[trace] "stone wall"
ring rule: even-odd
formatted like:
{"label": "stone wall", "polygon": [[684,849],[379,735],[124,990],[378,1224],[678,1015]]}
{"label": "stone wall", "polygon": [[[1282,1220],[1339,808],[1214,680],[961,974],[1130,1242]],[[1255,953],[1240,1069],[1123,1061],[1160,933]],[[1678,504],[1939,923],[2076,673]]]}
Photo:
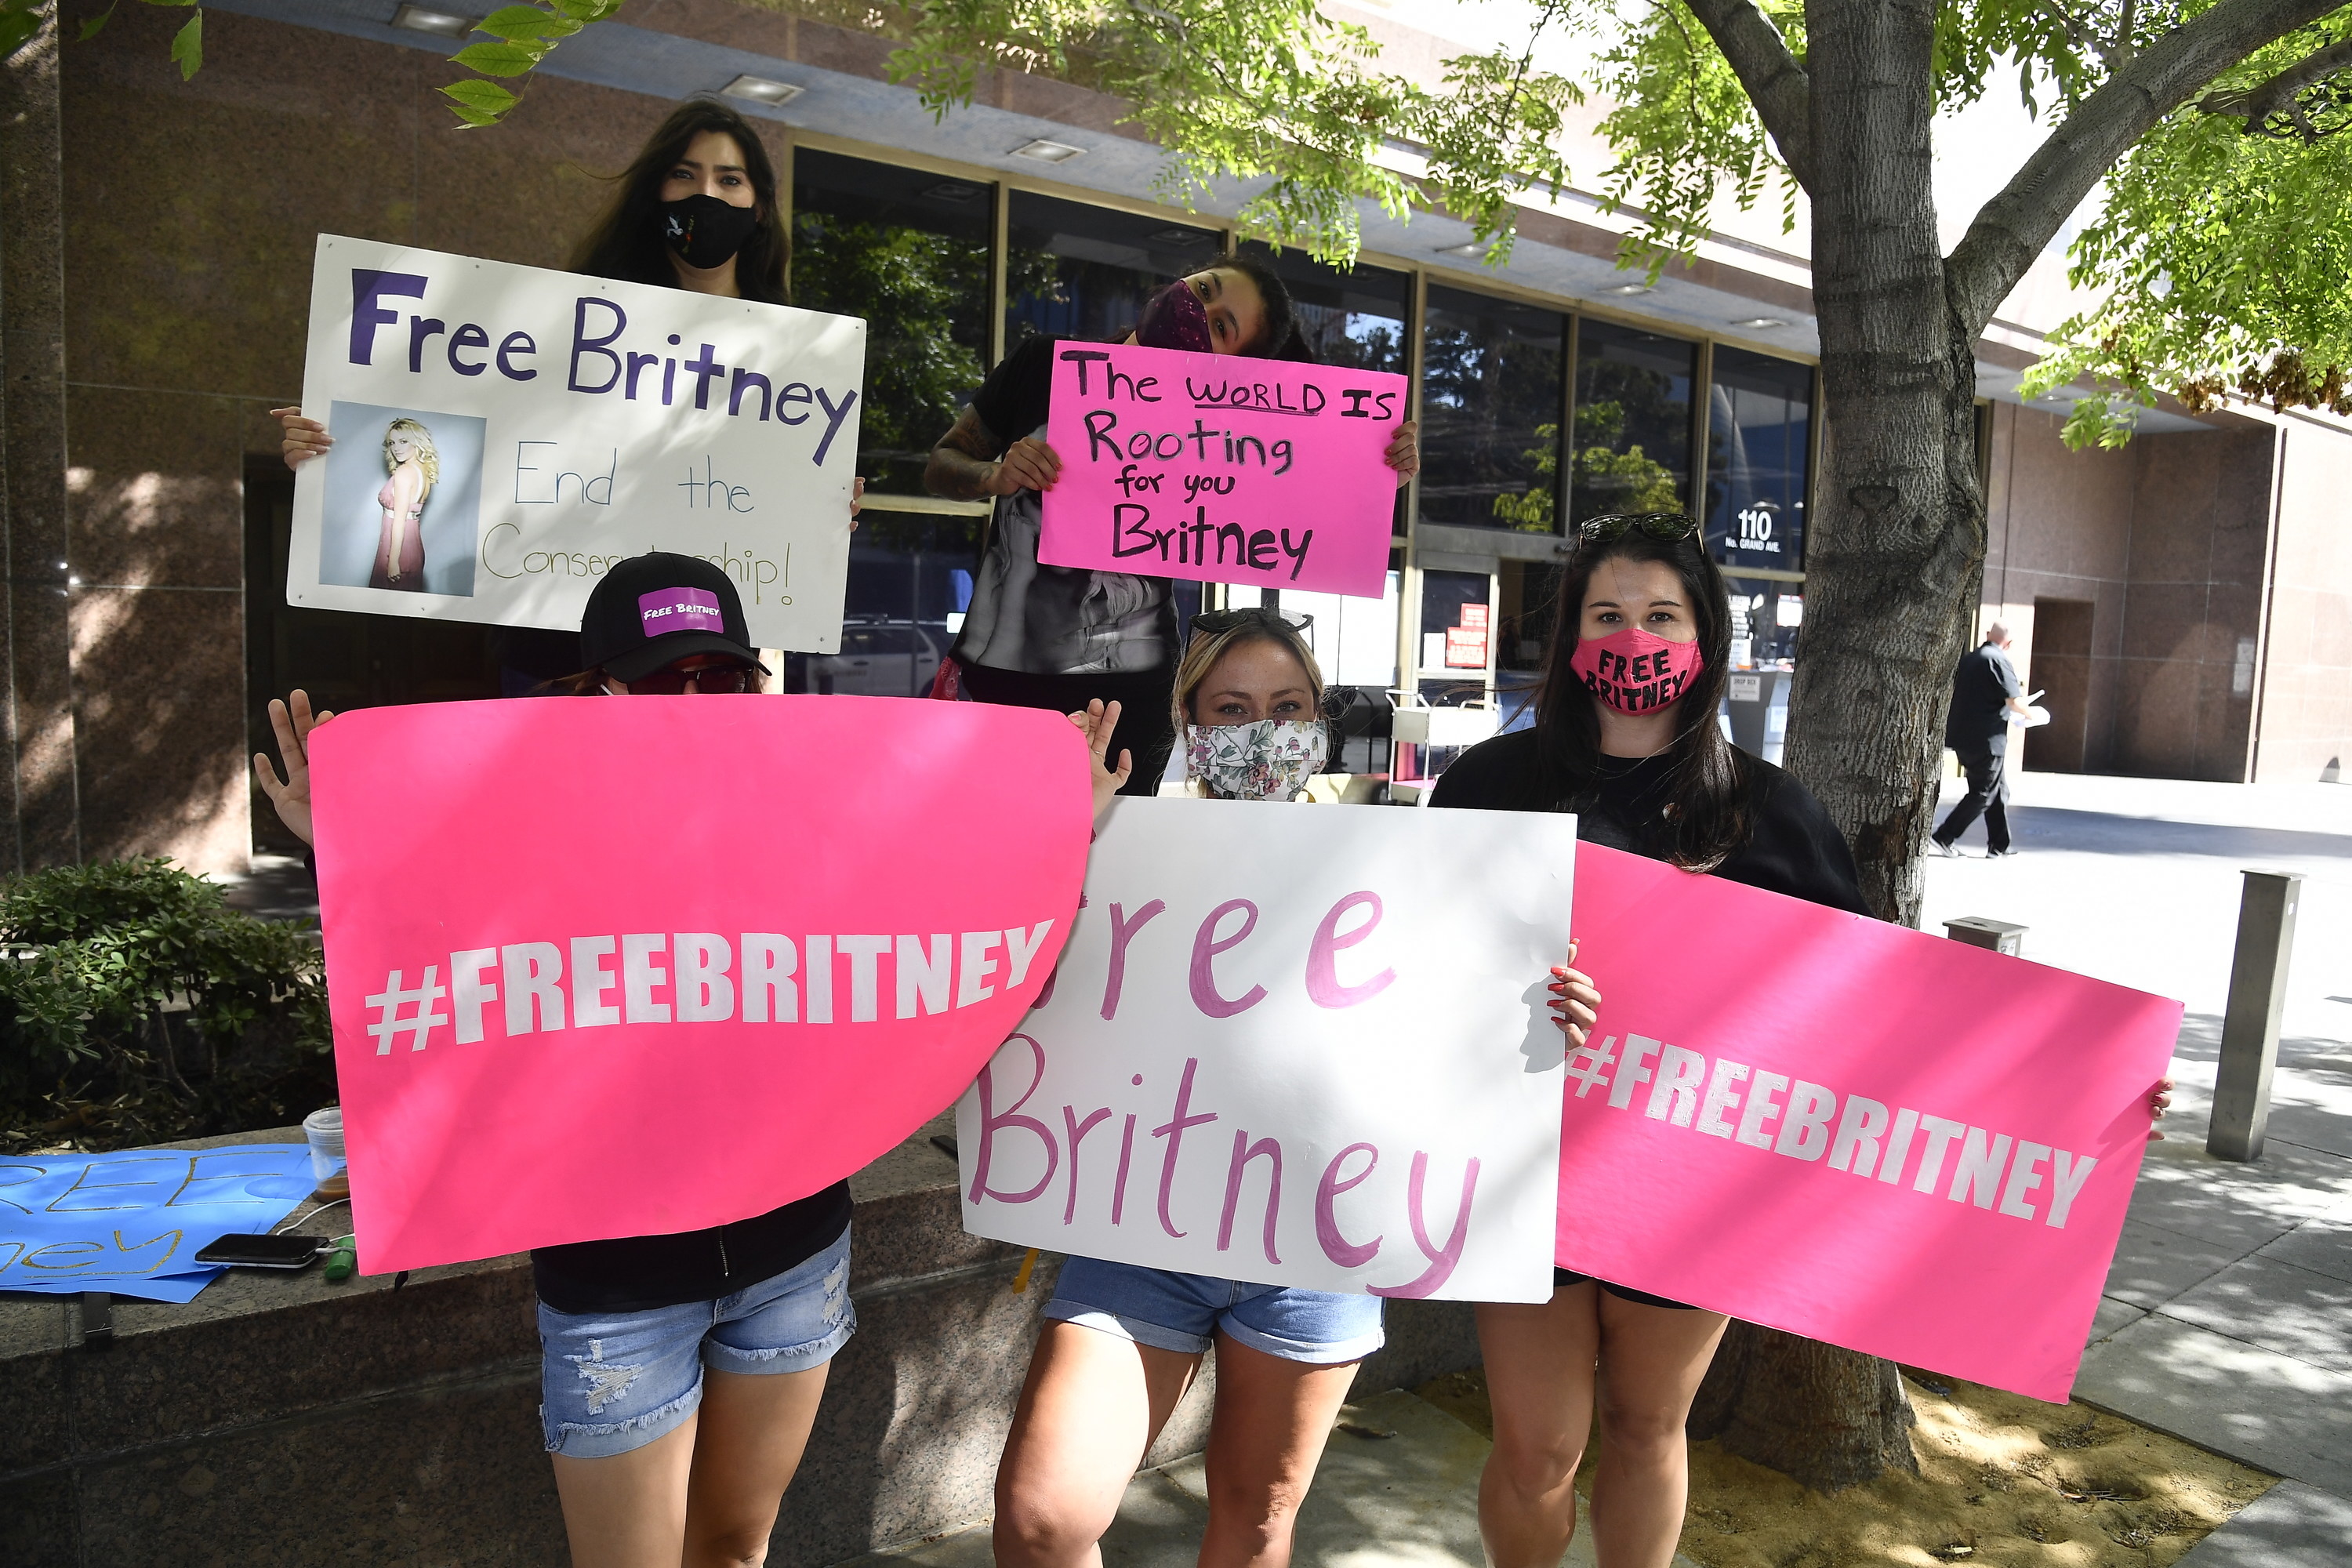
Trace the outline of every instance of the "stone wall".
{"label": "stone wall", "polygon": [[2313,421],[2289,420],[2282,434],[2284,447],[2256,744],[2255,775],[2258,779],[2309,781],[2326,776],[2332,766],[2336,780],[2352,779],[2352,438]]}
{"label": "stone wall", "polygon": [[[76,1300],[0,1295],[0,1561],[14,1568],[172,1568],[180,1564],[559,1564],[567,1560],[562,1521],[538,1420],[540,1363],[528,1260],[520,1257],[415,1272],[407,1281],[234,1271],[183,1307],[116,1301],[112,1346],[88,1350]],[[963,1234],[954,1164],[928,1137],[952,1125],[951,1112],[852,1179],[856,1207],[851,1289],[859,1331],[835,1360],[805,1460],[785,1500],[767,1560],[777,1568],[816,1568],[991,1516],[994,1471],[1056,1267],[1050,1258],[1013,1293],[1021,1250]],[[1477,1363],[1475,1327],[1465,1302],[1389,1302],[1389,1346],[1360,1367],[1359,1394],[1412,1384]],[[1215,1383],[1212,1363],[1177,1410],[1147,1462],[1160,1464],[1202,1447]],[[295,1229],[326,1236],[349,1227],[339,1208]],[[299,1128],[200,1142],[299,1141]]]}

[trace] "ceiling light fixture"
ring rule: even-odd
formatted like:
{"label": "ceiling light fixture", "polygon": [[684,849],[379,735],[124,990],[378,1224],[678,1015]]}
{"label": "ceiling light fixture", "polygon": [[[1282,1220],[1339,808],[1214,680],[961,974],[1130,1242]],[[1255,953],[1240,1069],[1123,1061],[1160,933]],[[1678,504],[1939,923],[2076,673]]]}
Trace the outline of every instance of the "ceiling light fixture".
{"label": "ceiling light fixture", "polygon": [[744,74],[740,75],[719,89],[721,95],[771,106],[782,105],[800,96],[806,89],[801,85]]}
{"label": "ceiling light fixture", "polygon": [[969,201],[982,194],[984,187],[977,184],[953,181],[944,181],[924,189],[920,194],[924,198],[952,203],[961,203]]}
{"label": "ceiling light fixture", "polygon": [[1480,242],[1474,241],[1455,246],[1438,248],[1435,255],[1466,258],[1478,258],[1486,254],[1487,247]]}
{"label": "ceiling light fixture", "polygon": [[1038,138],[1013,149],[1011,154],[1045,163],[1057,164],[1083,155],[1087,150],[1081,147]]}
{"label": "ceiling light fixture", "polygon": [[392,19],[392,25],[400,28],[452,37],[462,37],[473,29],[474,17],[411,4],[402,4]]}
{"label": "ceiling light fixture", "polygon": [[1147,237],[1150,243],[1173,247],[1189,247],[1208,242],[1213,237],[1207,232],[1177,226],[1172,226],[1152,233]]}
{"label": "ceiling light fixture", "polygon": [[1652,291],[1652,285],[1630,282],[1602,289],[1601,292],[1611,295],[1626,296],[1643,295]]}
{"label": "ceiling light fixture", "polygon": [[1752,330],[1769,330],[1785,327],[1789,324],[1785,320],[1768,317],[1756,317],[1729,323],[1736,328]]}

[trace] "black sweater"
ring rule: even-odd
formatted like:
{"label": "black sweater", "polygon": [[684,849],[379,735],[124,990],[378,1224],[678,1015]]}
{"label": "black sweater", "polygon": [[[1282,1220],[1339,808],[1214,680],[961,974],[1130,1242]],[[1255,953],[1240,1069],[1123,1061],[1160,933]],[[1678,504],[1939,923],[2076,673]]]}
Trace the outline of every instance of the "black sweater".
{"label": "black sweater", "polygon": [[[1579,814],[1579,839],[1657,859],[1668,859],[1671,841],[1662,821],[1666,756],[1635,759],[1602,757],[1599,787],[1590,798],[1564,803],[1548,797],[1539,782],[1537,733],[1531,730],[1501,735],[1469,749],[1445,770],[1435,788],[1431,806],[1525,811],[1573,810]],[[1712,873],[1728,880],[1865,915],[1872,913],[1863,899],[1851,850],[1817,799],[1788,773],[1743,752],[1738,758],[1748,792],[1749,838]]]}

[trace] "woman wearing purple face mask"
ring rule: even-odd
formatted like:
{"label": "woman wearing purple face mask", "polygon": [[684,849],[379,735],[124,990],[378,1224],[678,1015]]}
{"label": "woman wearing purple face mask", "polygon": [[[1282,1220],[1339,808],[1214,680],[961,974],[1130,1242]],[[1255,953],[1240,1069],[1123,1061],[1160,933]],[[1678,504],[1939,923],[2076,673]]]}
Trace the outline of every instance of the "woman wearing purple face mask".
{"label": "woman wearing purple face mask", "polygon": [[[1175,737],[1167,716],[1179,647],[1174,602],[1169,579],[1040,565],[1036,558],[1044,494],[1060,475],[1061,458],[1045,440],[1055,337],[1032,337],[1016,347],[994,371],[931,453],[925,481],[934,494],[959,500],[997,498],[993,521],[975,578],[970,609],[934,693],[1070,712],[1095,701],[1120,703],[1124,717],[1113,746],[1131,752],[1136,763],[1128,793],[1152,794],[1165,771]],[[1169,285],[1147,301],[1129,340],[1145,346],[1269,358],[1305,358],[1287,289],[1273,268],[1253,256],[1237,255]],[[1402,485],[1419,467],[1416,428],[1404,422],[1384,454]]]}

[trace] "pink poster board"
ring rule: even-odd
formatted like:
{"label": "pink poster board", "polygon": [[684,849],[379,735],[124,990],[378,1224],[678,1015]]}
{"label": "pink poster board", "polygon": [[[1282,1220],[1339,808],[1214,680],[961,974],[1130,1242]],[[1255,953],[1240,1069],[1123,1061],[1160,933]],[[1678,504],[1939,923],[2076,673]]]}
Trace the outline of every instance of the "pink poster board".
{"label": "pink poster board", "polygon": [[2165,1071],[2182,1016],[2182,1004],[1588,844],[1580,846],[1575,900],[1580,961],[1605,998],[1588,1047],[1570,1053],[1564,1109],[1557,1262],[1580,1272],[1801,1335],[2057,1403],[2068,1397],[2145,1150],[2151,1089]]}
{"label": "pink poster board", "polygon": [[1039,561],[1046,564],[1144,575],[1380,597],[1385,584],[1398,481],[1381,458],[1407,409],[1405,377],[1390,374],[1249,357],[1071,342],[1056,349],[1046,438],[1063,463],[1058,483],[1044,493]]}
{"label": "pink poster board", "polygon": [[360,1258],[369,1273],[471,1259],[565,1242],[685,1231],[742,1219],[821,1190],[879,1156],[953,1101],[1036,998],[1069,931],[1084,874],[1091,811],[1082,741],[1062,715],[1000,707],[837,696],[454,702],[347,712],[315,733],[312,743],[322,922]]}

